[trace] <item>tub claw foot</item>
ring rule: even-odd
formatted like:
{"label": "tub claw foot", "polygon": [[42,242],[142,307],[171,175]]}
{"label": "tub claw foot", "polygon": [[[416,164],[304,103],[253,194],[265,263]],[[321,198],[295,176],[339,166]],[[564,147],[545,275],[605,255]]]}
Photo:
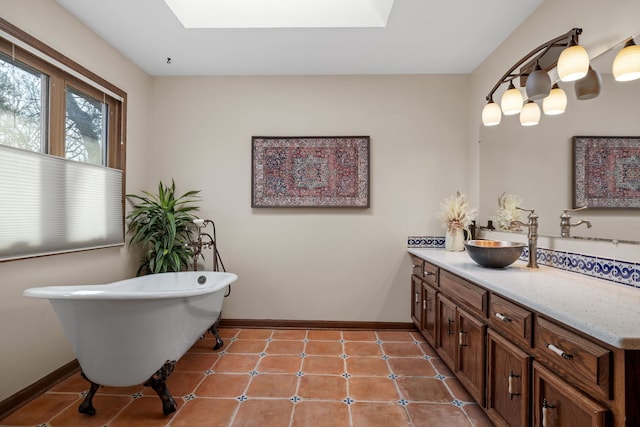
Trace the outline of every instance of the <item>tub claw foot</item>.
{"label": "tub claw foot", "polygon": [[93,417],[96,413],[96,409],[92,406],[92,400],[100,385],[97,384],[88,379],[84,373],[85,372],[81,372],[81,376],[85,379],[90,382],[90,389],[84,400],[80,405],[78,409],[79,412]]}
{"label": "tub claw foot", "polygon": [[216,342],[214,346],[213,345],[213,350],[217,350],[223,347],[224,346],[224,342],[220,336],[217,326],[217,321],[209,330],[214,336],[216,340]]}
{"label": "tub claw foot", "polygon": [[175,361],[166,361],[164,365],[145,382],[144,385],[152,388],[160,398],[162,402],[164,415],[167,415],[176,411],[177,407],[177,404],[170,394],[166,384],[166,380],[173,371],[177,362]]}

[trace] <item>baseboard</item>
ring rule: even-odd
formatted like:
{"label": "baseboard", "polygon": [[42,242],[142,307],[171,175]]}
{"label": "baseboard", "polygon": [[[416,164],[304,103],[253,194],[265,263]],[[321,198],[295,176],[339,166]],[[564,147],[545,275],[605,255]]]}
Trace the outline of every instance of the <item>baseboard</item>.
{"label": "baseboard", "polygon": [[59,368],[29,386],[6,399],[0,402],[0,420],[42,394],[54,385],[80,369],[79,362],[76,359]]}
{"label": "baseboard", "polygon": [[415,331],[416,329],[413,323],[409,322],[380,322],[346,321],[329,321],[307,320],[288,320],[266,319],[228,319],[222,318],[219,324],[222,327],[229,327],[267,329],[330,329],[353,330],[398,330]]}

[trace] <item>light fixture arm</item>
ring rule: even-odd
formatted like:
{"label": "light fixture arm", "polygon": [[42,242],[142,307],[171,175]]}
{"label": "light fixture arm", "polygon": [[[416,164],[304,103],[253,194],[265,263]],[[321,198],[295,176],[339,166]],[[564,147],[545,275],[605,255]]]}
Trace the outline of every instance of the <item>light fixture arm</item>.
{"label": "light fixture arm", "polygon": [[579,36],[582,32],[582,28],[574,28],[564,34],[546,42],[537,47],[521,59],[507,71],[493,87],[486,97],[486,100],[490,102],[493,101],[493,96],[497,89],[503,84],[508,82],[512,82],[515,78],[523,76],[524,72],[512,73],[520,66],[533,59],[537,61],[548,51],[553,47],[562,46],[569,46],[572,42],[577,44]]}

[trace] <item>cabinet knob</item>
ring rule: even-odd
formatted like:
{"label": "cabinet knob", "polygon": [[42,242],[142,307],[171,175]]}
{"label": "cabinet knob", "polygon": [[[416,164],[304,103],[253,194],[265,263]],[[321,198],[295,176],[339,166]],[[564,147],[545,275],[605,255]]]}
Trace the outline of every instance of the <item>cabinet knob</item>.
{"label": "cabinet knob", "polygon": [[546,344],[546,347],[553,352],[559,356],[566,360],[571,360],[574,356],[568,353],[567,353],[560,348],[555,346],[555,345],[550,344]]}
{"label": "cabinet knob", "polygon": [[504,322],[511,322],[511,319],[509,317],[505,316],[502,314],[498,312],[496,312],[495,315],[497,318]]}

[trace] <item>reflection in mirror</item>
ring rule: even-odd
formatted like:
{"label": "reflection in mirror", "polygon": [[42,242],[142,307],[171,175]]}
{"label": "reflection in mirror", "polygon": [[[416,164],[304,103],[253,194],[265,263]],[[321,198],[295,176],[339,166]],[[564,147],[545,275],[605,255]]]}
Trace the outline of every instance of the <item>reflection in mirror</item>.
{"label": "reflection in mirror", "polygon": [[566,111],[559,115],[543,115],[538,126],[522,127],[517,116],[503,116],[500,125],[491,127],[480,126],[480,192],[479,225],[486,225],[489,219],[494,219],[498,212],[498,199],[504,193],[514,195],[521,200],[522,207],[536,210],[539,217],[539,235],[561,236],[563,220],[574,224],[580,221],[587,221],[593,226],[588,228],[586,222],[570,227],[570,237],[595,238],[640,242],[640,209],[587,209],[576,211],[569,210],[580,206],[573,206],[573,136],[640,136],[640,79],[628,82],[615,82],[611,69],[614,57],[626,41],[621,41],[618,45],[591,60],[591,65],[601,76],[602,86],[598,97],[578,101],[575,94],[575,82],[558,82],[559,86],[566,92],[568,100]]}

